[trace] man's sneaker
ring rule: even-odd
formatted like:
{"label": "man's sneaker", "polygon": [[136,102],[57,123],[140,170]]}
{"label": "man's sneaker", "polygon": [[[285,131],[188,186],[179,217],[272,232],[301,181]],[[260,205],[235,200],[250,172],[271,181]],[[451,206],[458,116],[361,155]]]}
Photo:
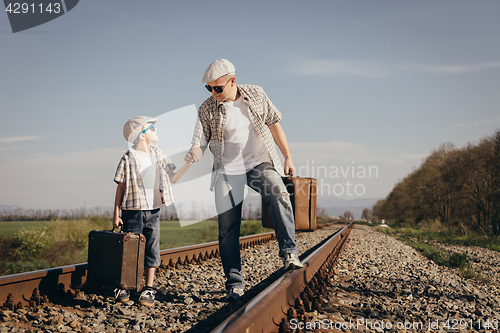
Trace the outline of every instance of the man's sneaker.
{"label": "man's sneaker", "polygon": [[243,297],[244,291],[244,289],[243,288],[235,287],[231,287],[227,294],[224,298],[223,300],[227,302],[235,302],[239,300],[242,295]]}
{"label": "man's sneaker", "polygon": [[139,301],[138,301],[140,305],[151,306],[153,305],[155,300],[156,290],[150,287],[146,287],[141,293],[139,297]]}
{"label": "man's sneaker", "polygon": [[297,255],[293,253],[285,253],[283,256],[283,262],[285,270],[293,270],[298,269],[303,267],[303,265],[300,261]]}
{"label": "man's sneaker", "polygon": [[128,302],[130,298],[130,294],[129,290],[126,290],[117,288],[114,290],[115,294],[115,301],[125,303],[123,302]]}

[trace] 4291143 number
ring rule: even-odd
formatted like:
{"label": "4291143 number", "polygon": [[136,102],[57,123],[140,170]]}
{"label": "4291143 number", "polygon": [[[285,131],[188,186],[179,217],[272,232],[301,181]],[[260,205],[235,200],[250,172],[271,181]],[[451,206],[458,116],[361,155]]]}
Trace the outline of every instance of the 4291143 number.
{"label": "4291143 number", "polygon": [[46,6],[42,4],[35,5],[34,3],[28,4],[30,3],[9,3],[6,8],[6,12],[10,14],[23,14],[30,13],[34,14],[53,13],[57,14],[61,12],[61,3],[50,3]]}

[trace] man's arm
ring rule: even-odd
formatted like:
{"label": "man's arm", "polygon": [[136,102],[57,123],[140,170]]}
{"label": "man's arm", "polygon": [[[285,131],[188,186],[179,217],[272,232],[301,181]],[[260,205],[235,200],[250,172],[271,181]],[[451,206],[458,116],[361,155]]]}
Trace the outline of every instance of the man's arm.
{"label": "man's arm", "polygon": [[189,164],[199,161],[203,155],[204,152],[208,145],[207,141],[209,140],[210,134],[206,135],[206,131],[209,129],[203,126],[200,117],[199,113],[196,123],[191,144],[193,145],[190,150],[186,155],[184,161]]}
{"label": "man's arm", "polygon": [[276,123],[269,127],[274,140],[283,155],[285,159],[284,166],[284,171],[285,175],[293,176],[295,172],[295,167],[294,167],[286,136],[280,124]]}

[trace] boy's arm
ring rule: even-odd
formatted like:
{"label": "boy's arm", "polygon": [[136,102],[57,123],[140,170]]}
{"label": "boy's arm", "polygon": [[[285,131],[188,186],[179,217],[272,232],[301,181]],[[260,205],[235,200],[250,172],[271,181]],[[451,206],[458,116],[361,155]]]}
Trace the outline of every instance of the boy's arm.
{"label": "boy's arm", "polygon": [[189,163],[185,163],[175,174],[172,169],[169,169],[168,172],[167,171],[171,183],[176,183],[187,171],[191,166],[194,163],[193,162]]}
{"label": "boy's arm", "polygon": [[122,203],[123,197],[125,190],[125,183],[119,182],[117,188],[115,198],[114,208],[113,215],[113,228],[117,228],[122,225],[123,225],[123,221],[120,217],[120,207]]}

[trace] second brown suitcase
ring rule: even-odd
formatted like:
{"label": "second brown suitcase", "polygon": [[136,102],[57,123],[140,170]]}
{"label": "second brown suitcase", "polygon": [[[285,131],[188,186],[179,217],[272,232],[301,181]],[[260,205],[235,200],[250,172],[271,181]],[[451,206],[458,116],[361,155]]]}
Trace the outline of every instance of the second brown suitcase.
{"label": "second brown suitcase", "polygon": [[[306,231],[312,231],[316,230],[317,202],[317,180],[314,178],[292,177],[282,177],[284,183],[290,196],[294,213],[295,223],[295,230]],[[274,228],[269,205],[262,199],[262,226],[268,228]]]}
{"label": "second brown suitcase", "polygon": [[89,236],[88,259],[87,281],[89,282],[114,288],[129,289],[135,289],[139,292],[143,287],[143,281],[145,250],[145,238],[143,234],[122,233],[124,232],[117,233],[110,231],[90,231]]}

